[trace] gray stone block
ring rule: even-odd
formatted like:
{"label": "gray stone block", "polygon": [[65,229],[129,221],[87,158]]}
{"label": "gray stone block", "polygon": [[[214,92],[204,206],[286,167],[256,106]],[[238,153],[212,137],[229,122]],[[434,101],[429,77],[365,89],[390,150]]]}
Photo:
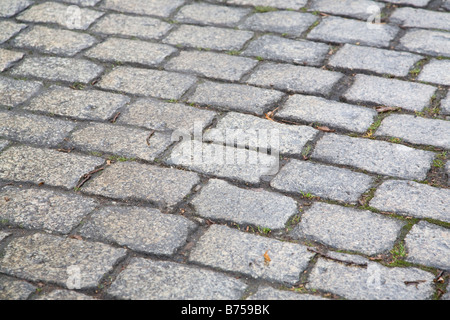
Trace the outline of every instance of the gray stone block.
{"label": "gray stone block", "polygon": [[433,86],[417,83],[379,77],[359,74],[355,76],[355,82],[347,92],[343,96],[346,100],[357,102],[369,102],[394,107],[400,107],[407,110],[414,111],[421,111],[430,104],[430,101],[436,90]]}
{"label": "gray stone block", "polygon": [[130,199],[149,201],[159,205],[166,205],[170,207],[174,206],[184,198],[199,181],[199,177],[195,173],[169,168],[164,168],[132,162],[118,162],[105,169],[100,176],[96,177],[87,183],[82,189],[85,193],[100,195],[105,197],[125,200]]}
{"label": "gray stone block", "polygon": [[314,0],[311,5],[310,10],[318,11],[335,15],[339,15],[353,17],[359,19],[365,20],[371,17],[378,12],[380,12],[385,6],[384,4],[368,0],[342,0],[338,1],[332,0]]}
{"label": "gray stone block", "polygon": [[120,12],[132,13],[142,15],[152,15],[164,17],[168,17],[170,15],[179,7],[185,3],[185,0],[173,0],[169,1],[165,0],[153,0],[149,2],[148,0],[129,0],[125,1],[119,0],[105,0],[101,6],[101,8],[112,10]]}
{"label": "gray stone block", "polygon": [[282,90],[299,93],[327,95],[330,94],[334,86],[343,76],[341,73],[304,66],[296,66],[287,64],[265,63],[255,70],[247,81],[247,83],[260,86],[271,87]]}
{"label": "gray stone block", "polygon": [[303,294],[297,293],[293,291],[283,290],[278,290],[268,286],[258,287],[258,291],[246,299],[251,301],[254,300],[279,300],[283,301],[294,300],[327,300],[321,296],[309,294]]}
{"label": "gray stone block", "polygon": [[91,120],[106,120],[113,117],[121,107],[130,101],[130,98],[122,95],[94,90],[73,90],[68,88],[56,86],[52,86],[49,90],[32,99],[29,105],[25,106],[25,109],[33,111],[40,111],[48,113],[80,119]]}
{"label": "gray stone block", "polygon": [[0,179],[13,181],[28,182],[36,184],[44,183],[46,185],[63,187],[67,189],[73,189],[84,174],[88,173],[104,163],[104,160],[100,158],[75,154],[62,153],[55,150],[42,149],[26,146],[15,146],[8,149],[0,154]]}
{"label": "gray stone block", "polygon": [[42,87],[42,83],[35,81],[30,81],[16,80],[4,77],[0,77],[0,104],[2,104],[10,107],[14,107],[28,100],[32,96],[36,94]]}
{"label": "gray stone block", "polygon": [[263,176],[277,174],[279,167],[279,157],[251,150],[230,147],[217,144],[209,144],[200,142],[196,140],[190,141],[185,139],[173,149],[171,155],[166,161],[167,164],[179,166],[208,175],[242,181],[254,184],[258,184]]}
{"label": "gray stone block", "polygon": [[99,151],[132,158],[137,158],[149,161],[153,161],[158,156],[164,152],[172,143],[170,135],[165,133],[155,132],[151,135],[151,131],[140,129],[131,128],[108,124],[92,123],[90,125],[72,133],[70,139],[76,148],[88,151]]}
{"label": "gray stone block", "polygon": [[117,298],[129,300],[226,300],[236,300],[240,299],[246,289],[246,285],[243,281],[212,271],[167,261],[155,261],[138,258],[133,258],[125,270],[121,272],[108,290],[108,294]]}
{"label": "gray stone block", "polygon": [[217,225],[212,225],[206,233],[200,239],[192,251],[190,256],[189,261],[228,271],[241,273],[253,278],[286,283],[291,285],[299,281],[299,276],[306,268],[313,255],[306,247],[298,244],[280,241],[243,232],[223,226]]}
{"label": "gray stone block", "polygon": [[283,93],[278,91],[253,87],[247,85],[211,82],[202,83],[197,87],[195,93],[187,100],[190,102],[197,103],[203,105],[218,107],[222,109],[253,113],[254,114],[261,115],[268,110],[283,97]]}
{"label": "gray stone block", "polygon": [[116,35],[136,37],[144,39],[160,39],[172,29],[173,25],[158,19],[148,17],[132,16],[112,13],[101,18],[90,30],[96,33],[100,33],[108,35]]}
{"label": "gray stone block", "polygon": [[6,187],[0,191],[0,205],[1,211],[0,215],[1,219],[7,220],[9,224],[23,227],[27,229],[40,229],[52,232],[67,234],[75,227],[76,227],[85,216],[95,209],[97,202],[91,199],[82,197],[78,195],[59,192],[48,190],[32,188],[26,188]]}
{"label": "gray stone block", "polygon": [[363,133],[371,126],[377,114],[375,110],[321,98],[313,96],[291,95],[281,109],[276,114],[276,118],[313,123],[319,123],[319,124],[341,129]]}
{"label": "gray stone block", "polygon": [[395,10],[389,19],[391,23],[392,22],[400,24],[403,27],[408,27],[425,28],[445,30],[450,31],[450,26],[449,21],[450,17],[449,13],[433,11],[429,10],[418,9],[403,7]]}
{"label": "gray stone block", "polygon": [[95,300],[95,299],[91,297],[84,294],[79,293],[75,291],[63,290],[53,290],[52,292],[43,294],[39,296],[36,300],[60,301],[82,301]]}
{"label": "gray stone block", "polygon": [[4,1],[0,1],[0,17],[4,18],[8,18],[13,16],[22,11],[34,3],[28,0],[2,0]]}
{"label": "gray stone block", "polygon": [[76,124],[65,120],[55,119],[49,117],[30,114],[14,113],[6,111],[0,111],[0,117],[2,120],[0,123],[0,136],[13,140],[28,143],[49,146],[56,146],[63,141],[66,136],[75,128]]}
{"label": "gray stone block", "polygon": [[1,275],[0,278],[0,300],[16,300],[14,301],[22,300],[26,300],[36,289],[36,287],[29,283],[24,281]]}
{"label": "gray stone block", "polygon": [[[40,282],[38,281],[50,282],[68,288],[73,286],[82,289],[95,288],[106,273],[110,272],[117,261],[125,256],[127,250],[114,248],[105,244],[83,241],[40,233],[38,233],[14,239],[4,250],[4,254],[0,258],[0,271],[9,275],[22,278],[26,280]],[[76,274],[80,275],[78,279],[73,278]]]}
{"label": "gray stone block", "polygon": [[35,26],[28,29],[17,36],[12,42],[13,46],[26,49],[28,48],[50,54],[73,56],[82,50],[92,46],[96,41],[96,39],[90,35],[72,31],[56,29],[40,26]]}
{"label": "gray stone block", "polygon": [[295,160],[293,159],[281,169],[279,174],[271,181],[271,186],[276,189],[282,191],[301,195],[309,193],[313,195],[328,199],[352,203],[356,203],[361,195],[369,189],[374,179],[367,175],[349,170],[310,162]]}
{"label": "gray stone block", "polygon": [[383,183],[377,190],[374,197],[370,202],[370,206],[374,207],[380,210],[391,212],[401,215],[419,218],[429,218],[446,222],[450,222],[450,191],[446,189],[441,189],[411,181],[403,181],[391,180]]}
{"label": "gray stone block", "polygon": [[303,7],[307,4],[307,0],[229,0],[227,3],[229,4],[240,5],[261,6],[264,7],[268,6],[283,9],[291,9],[298,10]]}
{"label": "gray stone block", "polygon": [[216,114],[215,112],[178,103],[170,103],[152,99],[139,99],[134,103],[129,105],[123,112],[116,123],[125,124],[162,131],[178,131],[181,133],[192,134],[196,125],[202,130],[211,123]]}
{"label": "gray stone block", "polygon": [[[347,266],[338,262],[329,261],[324,259],[319,259],[311,272],[307,288],[321,290],[342,296],[343,298],[358,300],[424,300],[432,298],[434,291],[433,274],[416,268],[389,268],[376,263],[370,262],[367,267],[351,266]],[[417,285],[406,285],[405,282],[420,281]]]}
{"label": "gray stone block", "polygon": [[434,83],[446,86],[450,86],[450,72],[447,71],[450,70],[450,60],[432,60],[431,62],[425,65],[418,78],[419,81],[423,81],[427,82]]}
{"label": "gray stone block", "polygon": [[211,179],[208,183],[195,198],[191,202],[195,209],[197,214],[204,218],[231,221],[240,224],[249,224],[271,229],[279,229],[284,228],[289,218],[298,212],[297,203],[292,199],[277,193],[268,192],[263,190],[245,189],[236,187],[224,181],[215,179]]}
{"label": "gray stone block", "polygon": [[383,120],[380,127],[376,130],[376,135],[379,136],[396,137],[410,143],[424,145],[430,145],[446,149],[450,149],[450,122],[448,121],[433,119],[428,119],[410,115],[391,115]]}
{"label": "gray stone block", "polygon": [[105,89],[121,91],[132,94],[147,96],[152,96],[165,99],[178,99],[196,82],[196,78],[192,76],[156,70],[144,69],[129,67],[118,67],[102,78],[102,79],[97,85],[101,88]]}
{"label": "gray stone block", "polygon": [[434,31],[419,29],[409,29],[406,33],[400,40],[399,45],[396,47],[401,50],[416,52],[421,54],[425,54],[435,56],[441,56],[450,57],[450,35],[448,32]]}
{"label": "gray stone block", "polygon": [[178,51],[171,46],[137,40],[132,40],[116,38],[108,38],[107,40],[91,49],[86,52],[85,56],[96,59],[101,60],[117,62],[121,62],[136,63],[151,66],[157,66],[166,58]]}
{"label": "gray stone block", "polygon": [[14,68],[11,72],[12,75],[26,77],[34,77],[46,79],[54,81],[62,81],[87,83],[91,81],[102,73],[104,69],[103,67],[87,60],[55,57],[27,57],[20,65]]}
{"label": "gray stone block", "polygon": [[419,223],[413,226],[413,227],[406,237],[405,240],[406,249],[408,253],[406,260],[410,262],[433,267],[443,270],[450,270],[450,231],[449,229],[437,226],[421,220]]}
{"label": "gray stone block", "polygon": [[24,53],[16,51],[9,50],[3,49],[0,48],[0,72],[2,72],[7,69],[9,68],[24,57]]}
{"label": "gray stone block", "polygon": [[182,51],[179,56],[172,58],[169,62],[165,64],[165,70],[194,73],[200,76],[217,79],[232,81],[239,81],[243,75],[250,71],[257,64],[257,60],[241,57],[233,56],[226,54],[220,54],[211,52],[193,51]]}
{"label": "gray stone block", "polygon": [[208,26],[182,25],[176,30],[171,32],[162,42],[174,45],[180,47],[185,47],[220,50],[241,50],[245,43],[253,37],[253,32],[247,31],[224,28],[220,28]]}
{"label": "gray stone block", "polygon": [[270,60],[276,60],[285,62],[315,66],[319,66],[323,64],[324,59],[327,57],[330,47],[326,44],[303,40],[293,40],[271,35],[265,35],[251,42],[247,48],[242,54],[246,56],[259,57]]}
{"label": "gray stone block", "polygon": [[307,13],[291,11],[269,11],[271,12],[256,13],[247,18],[243,23],[239,25],[239,29],[246,29],[254,31],[269,32],[273,32],[298,37],[310,27],[317,19],[317,17],[311,14]]}
{"label": "gray stone block", "polygon": [[386,252],[392,249],[399,235],[404,223],[393,219],[387,218],[372,212],[323,203],[314,203],[311,208],[301,215],[301,223],[294,229],[293,234],[296,238],[301,238],[305,237],[312,240],[317,241],[334,248],[363,253],[369,255],[374,255]]}
{"label": "gray stone block", "polygon": [[192,3],[181,8],[175,16],[174,19],[179,22],[210,25],[235,26],[241,19],[251,12],[251,10],[246,8],[229,7],[223,6],[213,5],[206,3]]}
{"label": "gray stone block", "polygon": [[409,179],[416,179],[421,180],[425,179],[435,155],[431,152],[411,148],[403,145],[368,139],[359,138],[355,138],[333,134],[327,134],[318,142],[312,156],[312,158],[332,163],[351,166],[379,174]]}
{"label": "gray stone block", "polygon": [[99,241],[116,243],[121,246],[126,246],[132,250],[159,255],[173,255],[175,251],[186,243],[186,239],[189,233],[195,228],[195,224],[189,220],[181,216],[162,214],[159,210],[146,208],[132,207],[106,207],[94,212],[78,232],[82,236]]}
{"label": "gray stone block", "polygon": [[399,31],[399,28],[391,25],[372,24],[368,22],[337,17],[330,16],[322,19],[322,22],[308,34],[307,39],[338,43],[345,43],[360,44],[379,47],[387,47],[389,44],[395,37]]}
{"label": "gray stone block", "polygon": [[5,42],[18,33],[23,29],[27,27],[27,25],[25,24],[18,23],[11,21],[6,20],[4,21],[0,21],[0,44],[1,44]]}
{"label": "gray stone block", "polygon": [[334,67],[350,69],[355,71],[360,70],[371,71],[380,74],[389,74],[397,76],[404,77],[408,75],[413,65],[424,57],[410,53],[388,50],[376,48],[359,46],[349,44],[345,44],[336,54],[332,56],[329,62],[329,65]]}
{"label": "gray stone block", "polygon": [[284,124],[250,115],[246,115],[234,112],[230,112],[224,118],[220,119],[217,125],[213,128],[205,132],[203,140],[218,143],[225,143],[229,146],[246,147],[253,149],[261,148],[266,149],[277,150],[282,154],[292,154],[300,156],[303,148],[306,144],[314,139],[319,132],[311,127],[305,126],[295,126]]}

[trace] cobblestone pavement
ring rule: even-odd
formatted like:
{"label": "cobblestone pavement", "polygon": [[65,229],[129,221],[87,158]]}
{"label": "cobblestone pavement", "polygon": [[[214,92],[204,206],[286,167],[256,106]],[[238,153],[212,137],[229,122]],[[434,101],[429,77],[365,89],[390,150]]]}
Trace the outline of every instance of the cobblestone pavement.
{"label": "cobblestone pavement", "polygon": [[[446,0],[79,0],[0,0],[0,299],[357,299],[449,299],[450,237],[450,1]],[[184,152],[190,148],[204,154],[232,154],[234,161],[192,161]],[[278,133],[278,144],[265,144],[253,134]],[[190,142],[185,136],[194,132],[199,139]],[[248,137],[244,144],[233,140]],[[237,133],[230,143],[229,132]]]}

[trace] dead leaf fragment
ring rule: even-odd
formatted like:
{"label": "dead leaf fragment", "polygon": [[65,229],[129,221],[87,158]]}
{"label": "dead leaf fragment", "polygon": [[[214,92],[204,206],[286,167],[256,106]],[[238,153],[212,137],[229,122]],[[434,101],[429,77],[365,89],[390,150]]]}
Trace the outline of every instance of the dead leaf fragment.
{"label": "dead leaf fragment", "polygon": [[316,129],[324,132],[335,132],[335,130],[328,128],[330,127],[323,126],[319,126],[317,127],[316,128]]}
{"label": "dead leaf fragment", "polygon": [[271,258],[269,257],[268,252],[270,250],[267,250],[264,254],[264,261],[267,266],[271,261]]}
{"label": "dead leaf fragment", "polygon": [[70,235],[69,238],[79,240],[83,240],[81,236],[79,235]]}
{"label": "dead leaf fragment", "polygon": [[391,107],[379,106],[381,107],[377,107],[376,110],[379,113],[383,113],[393,111],[397,111],[398,109],[399,108]]}

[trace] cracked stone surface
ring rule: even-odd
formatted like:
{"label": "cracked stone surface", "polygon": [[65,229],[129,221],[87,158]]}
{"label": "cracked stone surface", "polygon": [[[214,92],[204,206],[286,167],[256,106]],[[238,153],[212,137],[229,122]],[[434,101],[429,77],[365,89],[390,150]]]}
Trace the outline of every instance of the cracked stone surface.
{"label": "cracked stone surface", "polygon": [[449,271],[450,175],[450,0],[217,0],[0,0],[0,300],[251,300],[408,300],[449,299],[448,273],[442,286],[433,281],[441,270]]}

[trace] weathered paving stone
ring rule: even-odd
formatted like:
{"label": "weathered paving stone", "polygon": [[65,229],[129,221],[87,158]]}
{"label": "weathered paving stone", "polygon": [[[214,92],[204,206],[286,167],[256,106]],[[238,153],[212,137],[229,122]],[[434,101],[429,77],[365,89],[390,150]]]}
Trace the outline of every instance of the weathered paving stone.
{"label": "weathered paving stone", "polygon": [[450,86],[450,72],[448,72],[450,69],[450,60],[433,60],[426,65],[421,72],[418,78],[419,81],[423,81],[428,82]]}
{"label": "weathered paving stone", "polygon": [[36,288],[28,282],[19,280],[9,277],[1,275],[0,278],[0,300],[25,300],[29,297],[31,293],[35,292]]}
{"label": "weathered paving stone", "polygon": [[1,211],[0,215],[1,219],[7,219],[8,223],[21,226],[28,229],[43,229],[50,232],[58,232],[63,234],[67,234],[88,214],[95,209],[97,202],[91,199],[72,194],[67,194],[50,190],[31,188],[27,188],[5,187],[0,193],[0,205]]}
{"label": "weathered paving stone", "polygon": [[396,137],[401,139],[404,141],[416,144],[431,145],[443,148],[450,149],[450,121],[423,118],[410,115],[391,115],[383,120],[380,127],[376,131],[376,136]]}
{"label": "weathered paving stone", "polygon": [[122,91],[127,93],[139,95],[150,96],[167,99],[178,99],[196,82],[196,78],[192,76],[163,71],[143,69],[128,67],[117,67],[111,72],[102,78],[102,79],[98,84],[99,87],[105,89]]}
{"label": "weathered paving stone", "polygon": [[175,20],[180,22],[211,25],[234,26],[244,17],[252,11],[250,9],[230,7],[220,6],[203,3],[195,3],[182,7],[174,18]]}
{"label": "weathered paving stone", "polygon": [[11,78],[0,77],[0,104],[2,104],[10,107],[14,107],[28,100],[32,96],[36,94],[42,87],[42,83],[34,81],[26,81],[10,79]]}
{"label": "weathered paving stone", "polygon": [[282,34],[290,35],[299,37],[304,32],[317,20],[317,17],[311,14],[307,13],[288,11],[270,11],[272,12],[255,13],[245,20],[245,22],[239,25],[239,29],[246,29],[254,31],[269,32],[274,32]]}
{"label": "weathered paving stone", "polygon": [[282,109],[275,114],[277,118],[297,121],[314,122],[329,126],[362,133],[366,131],[374,121],[377,112],[371,109],[348,104],[313,96],[293,95],[288,98]]}
{"label": "weathered paving stone", "polygon": [[228,4],[245,5],[268,7],[273,7],[283,9],[291,9],[298,10],[306,5],[307,1],[308,0],[231,0],[227,1]]}
{"label": "weathered paving stone", "polygon": [[405,239],[405,244],[408,254],[406,260],[410,262],[433,267],[445,270],[450,270],[450,231],[449,229],[437,226],[421,220],[418,224],[414,225],[410,232],[408,234]]}
{"label": "weathered paving stone", "polygon": [[274,149],[278,151],[282,154],[291,154],[300,155],[306,143],[313,140],[319,131],[307,126],[295,126],[279,123],[265,119],[250,115],[246,115],[234,112],[230,112],[224,118],[220,119],[218,124],[213,129],[209,129],[204,135],[204,141],[210,141],[218,143],[225,143],[230,146],[236,145],[243,148],[247,146],[251,149],[264,148]]}
{"label": "weathered paving stone", "polygon": [[179,46],[219,50],[240,50],[248,40],[252,38],[254,32],[247,31],[221,28],[206,26],[182,25],[176,30],[171,32],[162,42]]}
{"label": "weathered paving stone", "polygon": [[218,107],[228,110],[233,110],[246,112],[261,115],[282,98],[283,93],[278,91],[253,87],[239,84],[220,83],[210,82],[209,81],[199,85],[196,89],[195,93],[188,99],[189,101],[203,105]]}
{"label": "weathered paving stone", "polygon": [[441,102],[441,110],[442,114],[446,115],[450,115],[450,93],[448,93],[446,98],[444,98]]}
{"label": "weathered paving stone", "polygon": [[380,3],[368,0],[346,0],[342,1],[328,0],[314,0],[311,5],[310,10],[318,11],[335,15],[340,15],[352,17],[360,19],[366,19],[370,17],[375,13],[378,7],[381,12],[385,5]]}
{"label": "weathered paving stone", "polygon": [[59,301],[70,301],[95,300],[95,299],[91,297],[74,291],[64,290],[55,290],[53,291],[39,296],[36,300],[40,300]]}
{"label": "weathered paving stone", "polygon": [[195,73],[200,76],[224,80],[235,81],[240,80],[242,76],[256,66],[257,60],[241,57],[233,56],[226,54],[220,54],[211,52],[191,51],[182,51],[180,55],[170,60],[165,66],[166,70]]}
{"label": "weathered paving stone", "polygon": [[449,13],[418,9],[404,7],[396,9],[390,17],[388,21],[395,23],[399,23],[403,27],[408,27],[427,28],[445,30],[450,30],[450,22],[449,24],[450,15]]}
{"label": "weathered paving stone", "polygon": [[0,151],[1,151],[9,145],[9,141],[1,139],[0,140]]}
{"label": "weathered paving stone", "polygon": [[32,4],[32,2],[28,0],[1,0],[0,3],[0,17],[4,18],[8,18],[13,16],[22,11]]}
{"label": "weathered paving stone", "polygon": [[450,187],[450,162],[447,162],[446,167],[446,172],[448,179],[447,185],[448,184]]}
{"label": "weathered paving stone", "polygon": [[72,56],[84,49],[85,49],[93,45],[96,41],[96,39],[90,35],[72,31],[55,29],[41,26],[35,26],[18,35],[11,43],[16,47],[34,49],[45,53],[61,55]]}
{"label": "weathered paving stone", "polygon": [[103,17],[89,30],[96,33],[101,33],[109,35],[116,35],[137,37],[145,39],[160,39],[172,29],[172,25],[158,19],[147,17],[138,17],[119,14],[110,14]]}
{"label": "weathered paving stone", "polygon": [[301,223],[294,229],[293,234],[296,237],[301,238],[305,237],[320,242],[338,249],[360,252],[369,255],[373,255],[388,251],[393,248],[395,242],[404,224],[396,220],[387,218],[375,213],[323,203],[314,203],[310,209],[303,213]]}
{"label": "weathered paving stone", "polygon": [[24,54],[25,53],[20,52],[3,49],[0,48],[0,72],[4,71],[10,67],[15,63],[23,58]]}
{"label": "weathered paving stone", "polygon": [[255,70],[247,81],[250,84],[269,87],[273,87],[277,89],[301,93],[312,93],[324,95],[328,95],[331,91],[333,87],[344,75],[340,73],[304,66],[297,66],[286,64],[266,63]]}
{"label": "weathered paving stone", "polygon": [[104,42],[87,51],[84,56],[101,60],[145,64],[143,65],[155,66],[159,64],[167,57],[177,51],[176,49],[168,45],[158,44],[137,40],[133,40],[114,38],[109,38]]}
{"label": "weathered paving stone", "polygon": [[205,174],[224,178],[235,179],[255,184],[259,183],[262,176],[272,175],[278,172],[279,164],[279,158],[275,156],[251,150],[230,147],[217,144],[208,144],[197,141],[184,140],[173,149],[171,154],[167,161],[168,165],[174,165],[182,167]]}
{"label": "weathered paving stone", "polygon": [[4,111],[0,111],[0,117],[2,120],[0,123],[0,135],[9,139],[29,143],[50,146],[55,146],[61,142],[75,127],[76,125],[71,122],[48,117],[29,114],[18,114]]}
{"label": "weathered paving stone", "polygon": [[170,135],[163,133],[155,132],[150,138],[151,132],[147,130],[137,129],[108,124],[92,123],[90,125],[75,132],[71,135],[71,141],[77,147],[89,151],[97,151],[111,153],[118,155],[152,161],[166,149],[172,143]]}
{"label": "weathered paving stone", "polygon": [[153,15],[158,16],[167,17],[174,11],[183,4],[184,4],[185,0],[173,0],[169,1],[165,0],[130,0],[126,1],[118,0],[105,0],[101,7],[105,9],[108,9],[121,12],[125,12],[146,15]]}
{"label": "weathered paving stone", "polygon": [[318,142],[312,156],[312,158],[332,163],[357,167],[361,169],[380,174],[408,179],[413,179],[424,180],[435,156],[432,152],[415,149],[403,145],[368,139],[359,138],[355,138],[333,134],[327,134]]}
{"label": "weathered paving stone", "polygon": [[400,107],[407,110],[414,111],[421,111],[430,104],[430,100],[436,91],[436,88],[432,86],[419,83],[408,82],[395,79],[388,79],[380,77],[370,76],[359,74],[355,76],[355,81],[349,90],[345,93],[343,97],[350,101],[359,102],[367,102],[385,105],[393,107]]}
{"label": "weathered paving stone", "polygon": [[352,254],[333,251],[327,251],[326,256],[328,258],[332,260],[339,261],[347,264],[351,264],[359,266],[363,266],[366,267],[370,260],[362,256],[356,254]]}
{"label": "weathered paving stone", "polygon": [[262,190],[255,190],[238,188],[224,181],[215,179],[211,179],[205,187],[201,190],[200,194],[195,197],[192,202],[197,214],[204,218],[232,221],[241,224],[250,224],[271,229],[279,229],[284,228],[286,223],[291,216],[295,215],[298,211],[296,202],[292,199],[276,193],[269,192]]}
{"label": "weathered paving stone", "polygon": [[309,194],[329,199],[346,202],[356,203],[360,196],[369,189],[373,181],[371,177],[361,173],[353,172],[349,170],[315,163],[296,160],[293,159],[281,169],[279,174],[271,181],[271,186],[278,190],[298,194]]}
{"label": "weathered paving stone", "polygon": [[[302,245],[280,241],[242,232],[225,226],[216,225],[212,225],[209,229],[200,239],[192,251],[189,260],[194,262],[224,270],[243,273],[254,278],[293,284],[299,281],[299,276],[306,268],[309,261],[313,255],[307,248]],[[270,262],[266,259],[265,254],[270,257]]]}
{"label": "weathered paving stone", "polygon": [[6,21],[8,20],[4,21],[0,21],[0,44],[1,44],[9,39],[18,33],[23,29],[27,27],[27,25],[25,24],[16,23],[12,21]]}
{"label": "weathered paving stone", "polygon": [[46,2],[41,4],[37,4],[31,7],[18,16],[17,19],[21,21],[37,23],[54,23],[69,29],[77,29],[86,30],[93,22],[105,13],[85,8],[81,8],[53,2]]}
{"label": "weathered paving stone", "polygon": [[150,129],[162,131],[178,131],[182,133],[190,134],[194,132],[195,124],[202,130],[211,123],[216,114],[215,112],[196,108],[184,104],[163,102],[155,99],[139,99],[124,110],[116,123],[138,126]]}
{"label": "weathered paving stone", "polygon": [[106,207],[94,213],[78,232],[81,236],[96,240],[113,242],[121,246],[126,246],[133,250],[160,255],[170,255],[174,254],[176,250],[185,244],[188,233],[195,228],[195,224],[187,219],[181,216],[162,214],[159,210],[155,209],[132,207]]}
{"label": "weathered paving stone", "polygon": [[336,54],[332,56],[329,62],[330,66],[355,70],[365,70],[375,72],[381,74],[389,74],[402,77],[408,75],[409,71],[414,65],[417,62],[424,57],[410,53],[388,50],[376,48],[359,46],[349,44],[345,44]]}
{"label": "weathered paving stone", "polygon": [[411,181],[394,181],[385,181],[377,190],[374,197],[370,202],[370,206],[384,211],[393,212],[397,214],[419,218],[429,218],[446,222],[450,222],[450,191],[446,189],[442,189]]}
{"label": "weathered paving stone", "polygon": [[23,63],[16,67],[11,71],[11,75],[28,77],[29,76],[41,78],[56,81],[76,82],[87,83],[100,75],[104,70],[102,66],[96,64],[86,60],[78,59],[54,57],[30,57],[24,59]]}
{"label": "weathered paving stone", "polygon": [[31,182],[37,184],[41,183],[52,186],[60,186],[69,189],[74,188],[81,177],[85,174],[93,170],[105,161],[99,158],[59,152],[53,150],[41,149],[25,146],[17,146],[8,149],[0,154],[0,179],[24,182]]}
{"label": "weathered paving stone", "polygon": [[167,261],[155,261],[138,258],[133,258],[125,270],[121,272],[108,290],[108,294],[119,299],[136,300],[234,300],[240,299],[243,294],[246,287],[245,283],[232,277],[208,270],[193,267]]}
{"label": "weathered paving stone", "polygon": [[24,108],[32,111],[41,111],[53,114],[81,119],[92,120],[106,120],[114,116],[120,108],[130,101],[130,98],[122,95],[93,90],[76,90],[57,86],[53,86],[48,90],[31,100],[30,104]]}
{"label": "weathered paving stone", "polygon": [[149,201],[169,206],[173,206],[184,198],[199,181],[198,175],[194,173],[170,168],[164,168],[132,162],[118,162],[105,169],[100,176],[96,177],[87,183],[83,188],[83,192],[119,199],[135,199]]}
{"label": "weathered paving stone", "polygon": [[[75,285],[82,289],[93,288],[97,286],[104,274],[111,271],[114,264],[126,254],[126,249],[117,249],[104,244],[83,241],[62,237],[37,233],[33,235],[30,235],[15,239],[6,247],[0,260],[0,271],[6,274],[22,278],[30,281],[43,281],[55,283],[64,287],[68,287]],[[71,278],[77,270],[80,276],[79,283],[73,283]]]}
{"label": "weathered paving stone", "polygon": [[364,45],[383,47],[387,47],[394,38],[398,32],[400,28],[389,25],[371,25],[374,27],[368,28],[368,22],[337,17],[330,16],[322,19],[322,22],[308,34],[307,39],[324,41],[338,43],[360,43]]}
{"label": "weathered paving stone", "polygon": [[6,238],[11,234],[6,232],[0,231],[0,241],[4,240]]}
{"label": "weathered paving stone", "polygon": [[[376,263],[370,262],[367,267],[351,266],[347,266],[341,263],[322,259],[320,258],[312,270],[308,280],[307,288],[321,290],[333,293],[344,297],[348,299],[357,300],[420,300],[431,299],[434,292],[433,278],[434,274],[415,268],[389,268]],[[413,285],[406,285],[404,281],[411,282],[418,281],[417,286]]]}
{"label": "weathered paving stone", "polygon": [[272,60],[278,60],[291,63],[318,66],[323,64],[323,62],[329,51],[330,47],[325,44],[302,40],[293,40],[271,35],[265,35],[251,42],[247,49],[241,54],[248,56],[263,57],[261,58]]}
{"label": "weathered paving stone", "polygon": [[398,49],[404,50],[435,56],[443,56],[450,57],[450,33],[446,32],[435,31],[416,29],[409,29],[406,33],[400,40],[398,47]]}
{"label": "weathered paving stone", "polygon": [[247,300],[279,300],[283,301],[292,300],[327,300],[320,296],[308,294],[302,294],[296,293],[292,291],[283,290],[279,290],[266,286],[258,288],[257,292],[246,299]]}
{"label": "weathered paving stone", "polygon": [[399,4],[410,5],[417,7],[423,7],[427,6],[430,1],[431,0],[385,0],[383,1],[391,3],[395,4]]}

